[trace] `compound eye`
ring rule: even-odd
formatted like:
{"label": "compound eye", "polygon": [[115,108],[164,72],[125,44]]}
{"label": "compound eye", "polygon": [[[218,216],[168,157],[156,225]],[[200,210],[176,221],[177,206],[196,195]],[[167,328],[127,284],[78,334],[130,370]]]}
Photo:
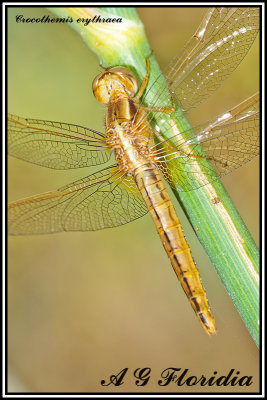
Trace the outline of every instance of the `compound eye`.
{"label": "compound eye", "polygon": [[94,93],[97,88],[99,79],[101,75],[99,75],[93,80],[92,87]]}
{"label": "compound eye", "polygon": [[133,96],[135,95],[138,89],[138,84],[136,76],[132,73],[131,72],[127,74],[127,78],[128,84],[127,88],[129,92],[130,95]]}
{"label": "compound eye", "polygon": [[117,78],[124,87],[124,88],[130,96],[134,96],[138,89],[138,84],[136,76],[128,69],[123,67],[116,67],[111,70],[113,72],[112,73],[116,74]]}
{"label": "compound eye", "polygon": [[108,104],[110,97],[109,89],[108,88],[108,84],[107,80],[106,73],[102,73],[95,78],[93,82],[92,87],[94,95],[99,102],[103,104]]}

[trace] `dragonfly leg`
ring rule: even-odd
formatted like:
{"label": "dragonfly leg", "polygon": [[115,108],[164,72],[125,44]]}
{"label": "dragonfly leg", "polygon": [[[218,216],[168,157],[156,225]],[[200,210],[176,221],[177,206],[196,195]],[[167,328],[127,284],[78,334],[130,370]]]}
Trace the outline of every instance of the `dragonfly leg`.
{"label": "dragonfly leg", "polygon": [[[176,111],[176,107],[174,98],[173,93],[170,92],[170,94],[172,102],[172,107],[143,107],[145,111],[150,112],[160,112],[164,113],[171,114]],[[154,130],[153,131],[154,134],[160,142],[164,142],[167,140],[163,138],[158,131]],[[168,145],[166,146],[174,150],[175,149],[171,144],[167,143],[164,144]]]}
{"label": "dragonfly leg", "polygon": [[[146,67],[147,71],[145,76],[139,89],[138,92],[135,97],[136,100],[139,100],[144,93],[144,92],[147,87],[149,77],[150,73],[150,63],[149,59],[152,53],[150,55],[146,57]],[[161,112],[171,114],[176,110],[175,102],[174,100],[173,93],[170,92],[172,103],[172,107],[143,107],[146,111],[151,112]]]}
{"label": "dragonfly leg", "polygon": [[[146,67],[147,71],[145,76],[139,89],[138,92],[135,97],[136,100],[139,100],[144,93],[144,92],[147,87],[149,77],[150,73],[150,63],[149,59],[152,53],[150,55],[146,57]],[[172,107],[143,107],[146,111],[151,112],[159,112],[171,114],[176,110],[175,102],[174,100],[173,93],[170,92],[172,103]]]}
{"label": "dragonfly leg", "polygon": [[148,107],[143,107],[144,110],[148,112],[159,112],[163,113],[170,114],[174,113],[176,111],[176,107],[174,97],[172,92],[170,92],[171,99],[172,103],[172,107],[152,107],[146,106]]}
{"label": "dragonfly leg", "polygon": [[146,57],[146,69],[147,71],[145,77],[144,77],[141,85],[138,91],[138,92],[135,97],[136,100],[139,100],[143,94],[147,86],[150,72],[150,64],[149,57],[150,57],[152,53],[150,55]]}
{"label": "dragonfly leg", "polygon": [[[228,163],[227,161],[224,162],[214,157],[210,157],[189,153],[179,148],[179,151],[176,146],[168,142],[158,131],[154,130],[153,129],[153,133],[162,144],[167,148],[173,152],[179,152],[180,155],[185,156],[192,160],[203,159],[215,162],[220,164],[224,167],[227,167]],[[152,147],[152,150],[150,154],[153,159],[153,156],[157,156],[157,150],[155,151]]]}
{"label": "dragonfly leg", "polygon": [[[227,167],[228,163],[227,161],[224,162],[218,159],[217,158],[204,156],[192,154],[185,152],[182,153],[187,156],[190,159],[203,159],[215,162],[220,164],[224,167]],[[170,146],[172,147],[171,144]]]}

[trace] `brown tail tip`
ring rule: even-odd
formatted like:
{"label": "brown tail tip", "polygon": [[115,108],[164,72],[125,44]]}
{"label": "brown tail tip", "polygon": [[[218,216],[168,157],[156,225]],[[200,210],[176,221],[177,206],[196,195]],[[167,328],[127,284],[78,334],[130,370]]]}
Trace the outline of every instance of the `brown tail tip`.
{"label": "brown tail tip", "polygon": [[206,315],[202,314],[204,313],[199,313],[199,318],[202,326],[205,331],[209,336],[214,335],[217,333],[215,322],[214,318],[212,316],[209,311],[209,313]]}

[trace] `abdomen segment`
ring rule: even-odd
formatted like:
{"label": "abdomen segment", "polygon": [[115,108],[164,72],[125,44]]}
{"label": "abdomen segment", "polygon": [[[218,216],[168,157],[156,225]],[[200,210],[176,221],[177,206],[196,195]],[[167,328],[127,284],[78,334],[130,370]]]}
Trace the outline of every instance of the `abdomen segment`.
{"label": "abdomen segment", "polygon": [[149,163],[135,169],[134,174],[135,181],[144,199],[155,224],[164,247],[170,259],[175,272],[187,296],[205,331],[210,335],[216,333],[215,321],[211,313],[206,294],[201,281],[198,270],[193,259],[189,246],[186,240],[180,223],[165,187],[157,170]]}

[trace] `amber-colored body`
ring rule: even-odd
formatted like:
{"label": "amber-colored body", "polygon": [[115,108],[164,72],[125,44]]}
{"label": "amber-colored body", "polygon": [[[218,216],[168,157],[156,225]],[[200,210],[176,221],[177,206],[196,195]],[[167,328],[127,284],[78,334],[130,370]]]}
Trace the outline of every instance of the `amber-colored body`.
{"label": "amber-colored body", "polygon": [[[57,169],[88,168],[106,163],[114,151],[116,163],[92,173],[55,191],[16,201],[8,206],[8,230],[11,235],[39,234],[69,231],[91,231],[119,226],[141,217],[149,211],[177,276],[204,329],[210,335],[217,331],[200,277],[173,206],[159,174],[173,187],[182,191],[194,190],[203,187],[208,197],[226,226],[233,241],[239,248],[250,272],[257,282],[258,276],[244,249],[240,249],[243,238],[239,235],[233,222],[220,200],[216,191],[210,183],[254,158],[259,152],[259,95],[255,94],[237,106],[203,124],[194,127],[192,131],[180,132],[173,118],[165,116],[176,111],[174,100],[171,108],[161,108],[168,101],[169,93],[165,82],[169,84],[170,91],[176,95],[181,108],[186,113],[206,99],[237,67],[254,41],[259,31],[259,7],[215,8],[209,10],[195,33],[182,52],[177,54],[167,68],[165,78],[151,82],[152,87],[155,83],[153,96],[146,88],[150,75],[148,58],[146,59],[147,73],[138,89],[137,79],[131,71],[122,67],[108,68],[93,82],[94,95],[106,108],[106,134],[74,124],[24,118],[8,114],[8,142],[9,154],[20,159],[45,167]],[[164,138],[160,127],[152,131],[150,123],[155,115],[147,117],[147,112],[159,112],[157,121],[165,120],[164,129],[169,139]],[[147,108],[144,104],[157,104],[161,107]],[[159,143],[153,143],[155,135]]]}
{"label": "amber-colored body", "polygon": [[[107,143],[114,151],[116,160],[121,170],[127,174],[132,175],[152,217],[158,233],[176,274],[188,298],[204,329],[209,335],[216,333],[215,322],[211,313],[206,294],[188,244],[184,235],[181,225],[166,189],[154,164],[154,153],[149,151],[149,140],[151,134],[149,125],[147,121],[145,109],[139,106],[138,101],[132,96],[138,85],[131,85],[134,78],[130,71],[120,68],[114,68],[105,72],[95,80],[93,88],[97,99],[107,105],[106,120]],[[103,99],[99,87],[108,88]],[[149,73],[149,65],[147,61],[147,76]],[[141,85],[142,92],[146,85]],[[136,96],[140,98],[140,90]],[[170,113],[173,109],[166,109]],[[127,81],[127,76],[131,77]]]}
{"label": "amber-colored body", "polygon": [[215,323],[211,313],[207,298],[197,269],[195,264],[188,244],[185,237],[180,223],[165,187],[156,168],[154,168],[150,162],[139,167],[133,171],[134,177],[138,187],[146,203],[164,247],[169,257],[174,270],[187,296],[203,327],[208,334],[212,334],[216,332]]}

